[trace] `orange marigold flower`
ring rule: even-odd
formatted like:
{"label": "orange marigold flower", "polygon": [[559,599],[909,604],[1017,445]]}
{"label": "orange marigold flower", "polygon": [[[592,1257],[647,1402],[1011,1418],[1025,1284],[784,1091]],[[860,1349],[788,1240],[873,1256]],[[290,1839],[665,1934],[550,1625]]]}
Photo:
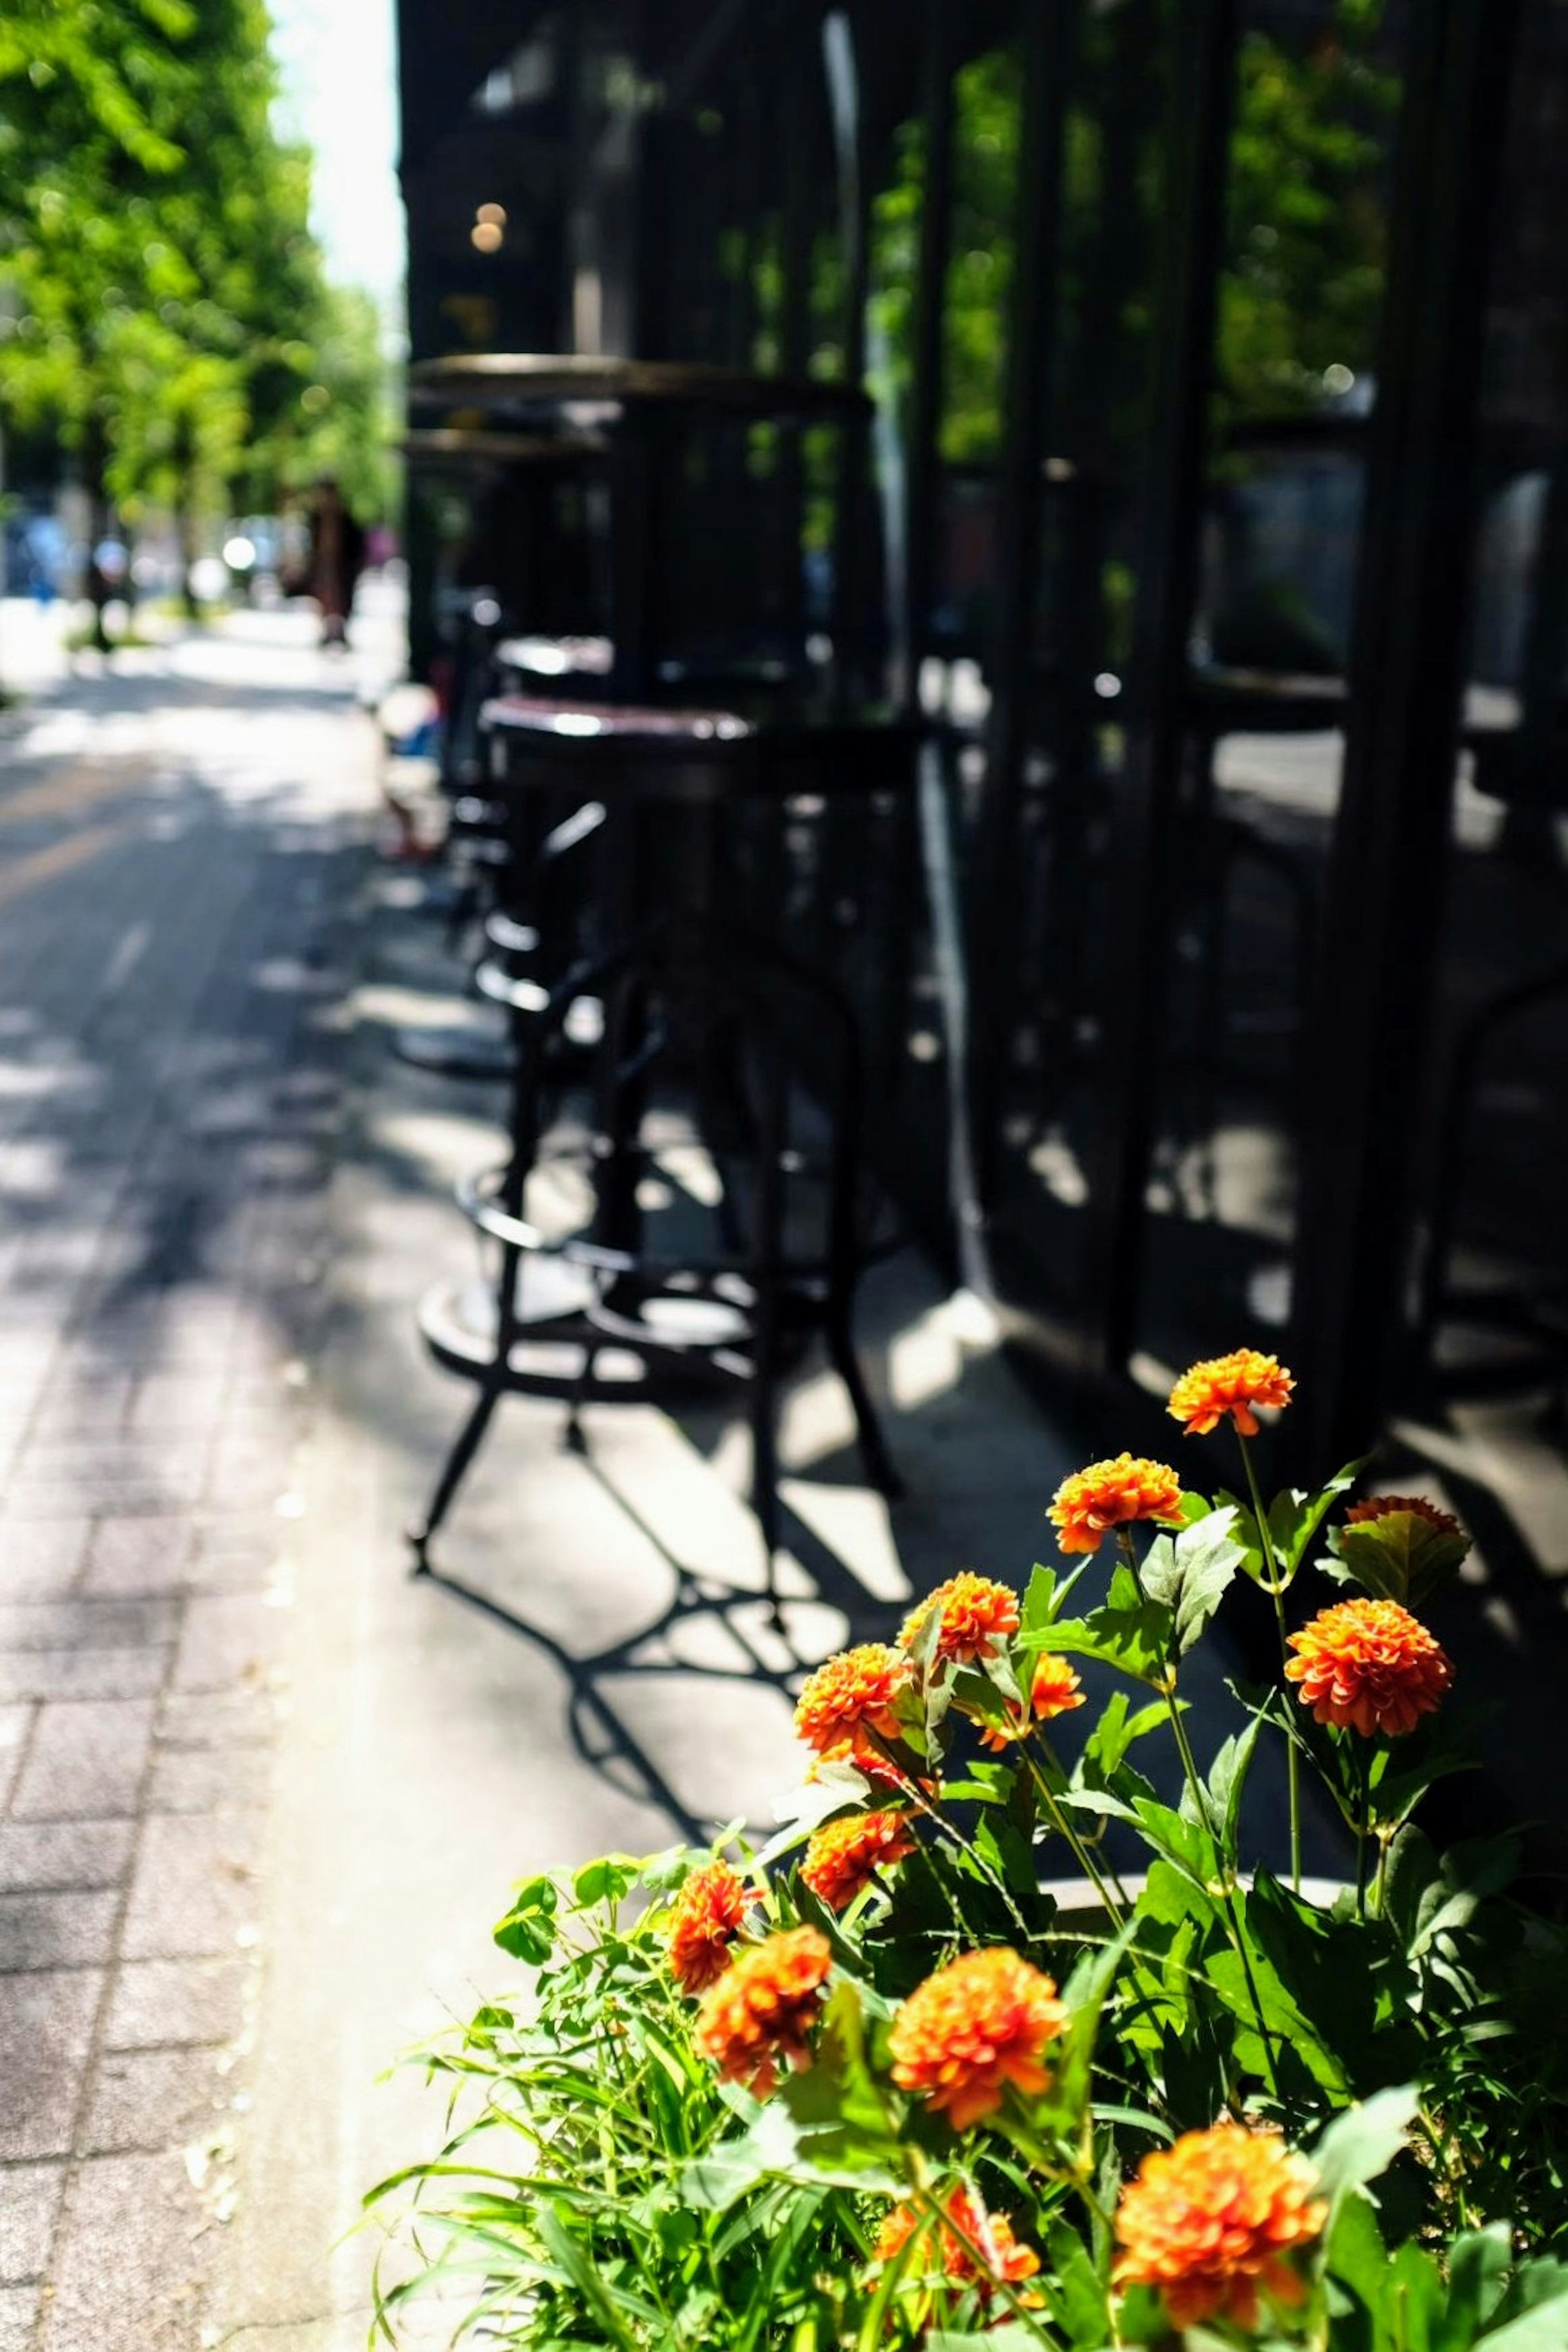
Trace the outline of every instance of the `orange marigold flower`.
{"label": "orange marigold flower", "polygon": [[[984,2297],[995,2281],[1016,2283],[1033,2277],[1039,2270],[1039,2257],[1032,2248],[1017,2243],[1008,2217],[989,2213],[962,2183],[956,2185],[943,2202],[951,2226],[929,2230],[919,2276],[943,2276],[958,2284],[978,2282]],[[899,2255],[924,2218],[912,2201],[892,2207],[880,2225],[873,2259],[884,2264]],[[977,2265],[972,2247],[984,2257],[984,2271]]]}
{"label": "orange marigold flower", "polygon": [[1196,1363],[1180,1377],[1171,1393],[1167,1409],[1172,1416],[1184,1423],[1186,1434],[1208,1433],[1229,1412],[1239,1433],[1251,1436],[1258,1431],[1254,1408],[1284,1408],[1289,1402],[1294,1384],[1292,1376],[1273,1356],[1241,1348],[1226,1356]]}
{"label": "orange marigold flower", "polygon": [[811,1837],[800,1872],[801,1880],[834,1912],[842,1911],[871,1881],[876,1870],[900,1861],[916,1849],[906,1812],[894,1808],[837,1819],[823,1825]]}
{"label": "orange marigold flower", "polygon": [[897,1737],[896,1701],[913,1677],[910,1662],[887,1644],[867,1643],[831,1657],[808,1676],[796,1703],[794,1719],[796,1734],[824,1756],[849,1745],[858,1761],[864,1751],[874,1753],[870,1734],[889,1740]]}
{"label": "orange marigold flower", "polygon": [[1177,1474],[1166,1465],[1122,1453],[1114,1458],[1098,1462],[1069,1476],[1058,1488],[1047,1514],[1058,1530],[1058,1548],[1063,1554],[1095,1553],[1107,1531],[1142,1520],[1170,1521],[1179,1518],[1182,1490]]}
{"label": "orange marigold flower", "polygon": [[1320,1723],[1354,1729],[1363,1736],[1403,1736],[1438,1705],[1454,1679],[1452,1663],[1426,1628],[1396,1601],[1362,1597],[1330,1606],[1288,1641],[1297,1654],[1285,1664],[1286,1676],[1300,1685],[1298,1696]]}
{"label": "orange marigold flower", "polygon": [[942,1967],[917,1987],[900,2010],[889,2036],[895,2082],[946,2114],[960,2131],[997,2108],[1009,2084],[1029,2095],[1042,2092],[1049,2079],[1040,2053],[1063,2030],[1069,2013],[1056,1997],[1055,1982],[1005,1947],[968,1953]]}
{"label": "orange marigold flower", "polygon": [[772,1934],[763,1942],[742,1951],[703,1997],[693,2028],[698,2048],[717,2065],[722,2078],[747,2085],[759,2099],[767,2096],[776,2083],[781,2059],[798,2071],[810,2064],[806,2038],[820,2011],[822,1989],[831,1967],[831,1947],[816,1928],[804,1927]]}
{"label": "orange marigold flower", "polygon": [[1048,1653],[1039,1654],[1032,1681],[1028,1714],[1010,1704],[1005,1723],[983,1727],[980,1735],[982,1744],[1000,1754],[1009,1742],[1023,1738],[1036,1721],[1047,1721],[1086,1704],[1077,1673],[1067,1659]]}
{"label": "orange marigold flower", "polygon": [[1365,1499],[1349,1506],[1345,1514],[1346,1524],[1373,1521],[1394,1513],[1408,1513],[1420,1519],[1436,1533],[1460,1536],[1466,1532],[1458,1519],[1423,1497],[1385,1495]]}
{"label": "orange marigold flower", "polygon": [[1116,2285],[1143,2284],[1158,2290],[1173,2326],[1180,2330],[1218,2315],[1245,2328],[1256,2323],[1260,2288],[1282,2304],[1299,2304],[1305,2289],[1288,2256],[1321,2233],[1328,2208],[1314,2193],[1316,2179],[1305,2159],[1285,2148],[1276,2134],[1226,2122],[1183,2136],[1170,2147],[1151,2153],[1121,2196],[1114,2228],[1122,2249],[1112,2273]]}
{"label": "orange marigold flower", "polygon": [[694,1995],[702,1992],[722,1974],[730,1961],[730,1948],[740,1931],[750,1897],[742,1879],[728,1863],[721,1860],[694,1871],[682,1885],[673,1903],[668,1943],[670,1970],[683,1992]]}
{"label": "orange marigold flower", "polygon": [[932,1656],[933,1665],[945,1662],[971,1663],[994,1654],[998,1645],[1016,1632],[1020,1620],[1017,1595],[1008,1588],[967,1570],[942,1583],[907,1616],[898,1638],[901,1648],[910,1649],[932,1612],[939,1617],[939,1630]]}

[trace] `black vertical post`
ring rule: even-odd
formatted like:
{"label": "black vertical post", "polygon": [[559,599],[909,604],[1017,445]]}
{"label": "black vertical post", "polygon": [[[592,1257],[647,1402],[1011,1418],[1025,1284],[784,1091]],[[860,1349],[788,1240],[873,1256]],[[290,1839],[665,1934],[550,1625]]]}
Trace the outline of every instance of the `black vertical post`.
{"label": "black vertical post", "polygon": [[1290,1350],[1299,1392],[1287,1433],[1297,1455],[1318,1463],[1366,1444],[1386,1403],[1408,1328],[1411,1223],[1442,897],[1448,856],[1474,528],[1475,462],[1488,258],[1518,20],[1517,0],[1431,0],[1412,13],[1406,92],[1398,137],[1390,261],[1359,577],[1342,783],[1327,881],[1319,975],[1308,1042],[1308,1096]]}
{"label": "black vertical post", "polygon": [[979,815],[968,910],[973,1013],[970,1125],[980,1201],[986,1210],[993,1202],[1011,1029],[1016,1016],[1016,950],[1020,929],[1019,807],[1036,669],[1043,478],[1047,446],[1047,415],[1060,307],[1061,227],[1066,123],[1079,34],[1079,0],[1039,0],[1026,12],[1024,89],[1020,136],[1015,267],[1007,332],[1004,451],[998,472],[1000,541],[984,793]]}
{"label": "black vertical post", "polygon": [[1127,696],[1127,756],[1114,814],[1114,945],[1101,1045],[1104,1076],[1091,1158],[1084,1335],[1089,1362],[1096,1370],[1120,1371],[1133,1345],[1142,1259],[1142,1233],[1173,908],[1170,880],[1183,779],[1188,648],[1196,583],[1215,333],[1216,281],[1236,73],[1237,0],[1192,0],[1177,33],[1168,152],[1167,236],[1154,340],[1160,361],[1151,435],[1131,666]]}
{"label": "black vertical post", "polygon": [[[860,386],[866,371],[866,310],[869,270],[868,204],[863,103],[858,81],[859,30],[855,0],[840,0],[824,15],[821,27],[834,135],[845,285],[843,322],[844,379],[849,385]],[[868,451],[865,426],[857,419],[841,428],[836,487],[834,544],[834,618],[839,634],[858,634],[865,621],[865,543]]]}
{"label": "black vertical post", "polygon": [[952,63],[948,0],[925,0],[921,16],[921,92],[923,159],[920,237],[912,327],[912,381],[904,430],[905,492],[899,649],[903,674],[895,680],[896,698],[907,711],[917,708],[921,660],[927,643],[935,587],[940,475],[939,441],[943,396],[942,339],[952,212]]}
{"label": "black vertical post", "polygon": [[[806,373],[811,341],[811,269],[816,207],[818,154],[816,132],[816,50],[803,26],[792,25],[783,44],[782,167],[783,173],[781,369],[788,376]],[[804,616],[804,502],[803,425],[790,420],[781,428],[778,505],[785,569],[782,584],[782,618],[792,634],[799,630]]]}

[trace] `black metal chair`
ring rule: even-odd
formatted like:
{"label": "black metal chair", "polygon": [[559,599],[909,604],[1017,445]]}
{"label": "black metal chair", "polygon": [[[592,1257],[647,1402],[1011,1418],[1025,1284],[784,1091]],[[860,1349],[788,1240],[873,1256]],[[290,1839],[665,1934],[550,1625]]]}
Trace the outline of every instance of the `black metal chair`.
{"label": "black metal chair", "polygon": [[[868,1476],[889,1493],[897,1483],[853,1349],[855,1284],[872,1250],[860,1167],[861,1060],[855,1018],[838,988],[728,898],[723,816],[738,802],[784,798],[858,751],[856,783],[886,782],[891,730],[758,730],[729,713],[604,709],[514,698],[493,713],[500,788],[512,803],[517,873],[508,902],[492,916],[481,990],[508,1011],[514,1057],[506,1163],[461,1189],[463,1209],[494,1250],[494,1272],[478,1314],[473,1294],[437,1291],[424,1303],[421,1328],[433,1359],[479,1391],[412,1540],[421,1567],[504,1393],[552,1397],[567,1404],[570,1439],[583,1404],[668,1397],[720,1382],[745,1390],[752,1442],[752,1496],[768,1556],[770,1599],[780,1532],[775,1431],[779,1379],[791,1356],[819,1334],[849,1395]],[[591,1187],[592,1216],[564,1231],[540,1211],[539,1193],[565,1160]],[[557,1118],[574,1078],[571,1024],[585,1004],[598,1010],[584,1112],[575,1128]],[[701,1202],[659,1177],[675,1141],[706,1155],[709,1197]],[[649,1212],[651,1177],[670,1205]]]}

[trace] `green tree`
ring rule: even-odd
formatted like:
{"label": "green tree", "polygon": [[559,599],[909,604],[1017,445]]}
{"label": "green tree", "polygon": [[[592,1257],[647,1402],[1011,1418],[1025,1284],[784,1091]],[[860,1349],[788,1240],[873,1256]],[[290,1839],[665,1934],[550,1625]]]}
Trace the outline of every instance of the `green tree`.
{"label": "green tree", "polygon": [[12,331],[0,344],[0,403],[25,422],[48,421],[79,466],[100,535],[111,502],[132,525],[155,506],[174,514],[189,565],[205,525],[226,512],[238,478],[258,506],[311,470],[331,464],[362,515],[374,509],[385,491],[368,452],[384,436],[379,341],[363,302],[330,289],[309,225],[310,159],[273,132],[277,83],[263,0],[28,0],[0,26],[0,281],[7,291]]}

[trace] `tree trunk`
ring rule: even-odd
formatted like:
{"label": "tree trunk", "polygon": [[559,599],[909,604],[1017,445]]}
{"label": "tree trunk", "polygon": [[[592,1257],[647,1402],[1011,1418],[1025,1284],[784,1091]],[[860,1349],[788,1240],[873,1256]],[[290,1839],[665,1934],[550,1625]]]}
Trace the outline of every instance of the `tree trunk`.
{"label": "tree trunk", "polygon": [[105,623],[105,611],[112,588],[100,564],[98,551],[110,535],[110,519],[105,482],[106,449],[101,420],[95,414],[89,421],[83,446],[84,486],[88,499],[89,523],[89,548],[85,586],[93,609],[92,645],[102,654],[111,650]]}
{"label": "tree trunk", "polygon": [[184,617],[191,622],[200,620],[202,608],[193,587],[193,571],[198,557],[198,527],[189,476],[183,474],[176,510],[176,526],[181,564],[182,598]]}

